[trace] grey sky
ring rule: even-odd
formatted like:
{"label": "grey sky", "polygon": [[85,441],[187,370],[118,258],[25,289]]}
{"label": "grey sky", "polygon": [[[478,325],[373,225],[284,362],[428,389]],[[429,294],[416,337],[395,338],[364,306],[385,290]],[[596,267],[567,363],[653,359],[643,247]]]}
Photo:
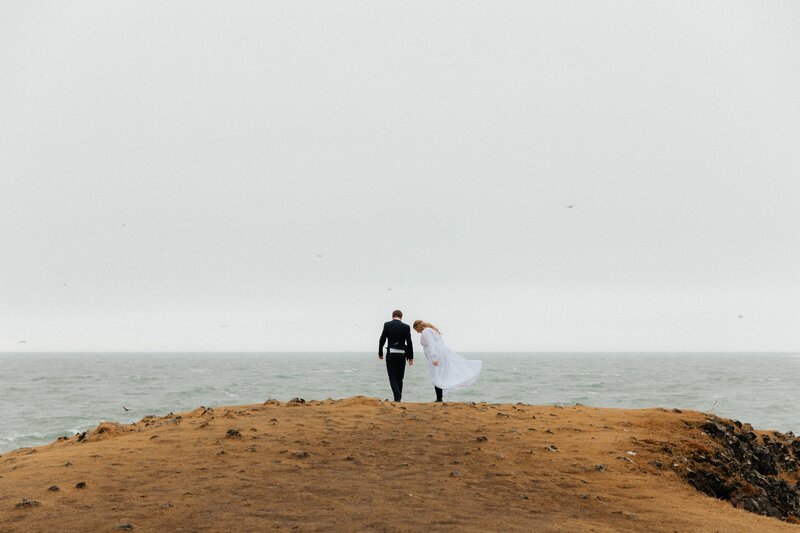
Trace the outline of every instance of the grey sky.
{"label": "grey sky", "polygon": [[800,3],[779,2],[4,2],[0,5],[0,212],[0,350],[374,350],[382,321],[396,308],[438,324],[456,350],[800,350]]}

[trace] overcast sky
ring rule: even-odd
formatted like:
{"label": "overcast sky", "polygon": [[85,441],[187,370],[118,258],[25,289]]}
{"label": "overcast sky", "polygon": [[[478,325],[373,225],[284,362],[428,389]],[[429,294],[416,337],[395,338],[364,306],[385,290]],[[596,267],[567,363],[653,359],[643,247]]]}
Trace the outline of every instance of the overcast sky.
{"label": "overcast sky", "polygon": [[439,325],[451,347],[460,351],[740,351],[800,350],[800,6],[799,2],[568,2],[365,1],[273,2],[32,2],[25,0],[0,3],[0,351],[273,350],[372,351],[393,308]]}

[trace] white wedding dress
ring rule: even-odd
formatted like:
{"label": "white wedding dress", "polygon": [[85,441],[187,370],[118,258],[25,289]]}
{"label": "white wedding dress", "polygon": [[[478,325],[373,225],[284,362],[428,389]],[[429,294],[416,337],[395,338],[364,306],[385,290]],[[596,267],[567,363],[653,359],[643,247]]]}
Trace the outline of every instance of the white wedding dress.
{"label": "white wedding dress", "polygon": [[[468,360],[448,348],[443,342],[440,334],[430,328],[426,328],[421,333],[421,344],[424,350],[428,367],[433,385],[440,388],[446,392],[466,387],[474,383],[480,373],[482,366],[482,360]],[[433,366],[433,360],[438,360],[438,366]]]}

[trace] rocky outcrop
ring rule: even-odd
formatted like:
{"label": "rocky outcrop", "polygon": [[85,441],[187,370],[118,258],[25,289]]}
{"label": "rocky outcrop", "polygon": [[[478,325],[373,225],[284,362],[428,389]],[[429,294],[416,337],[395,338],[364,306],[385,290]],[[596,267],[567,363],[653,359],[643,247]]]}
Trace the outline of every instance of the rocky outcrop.
{"label": "rocky outcrop", "polygon": [[758,514],[778,518],[800,524],[800,473],[797,468],[800,457],[800,440],[790,433],[756,434],[748,424],[711,417],[698,427],[712,438],[712,446],[698,449],[688,457],[688,463],[685,474],[689,483],[702,492],[721,499],[730,501],[733,506]]}

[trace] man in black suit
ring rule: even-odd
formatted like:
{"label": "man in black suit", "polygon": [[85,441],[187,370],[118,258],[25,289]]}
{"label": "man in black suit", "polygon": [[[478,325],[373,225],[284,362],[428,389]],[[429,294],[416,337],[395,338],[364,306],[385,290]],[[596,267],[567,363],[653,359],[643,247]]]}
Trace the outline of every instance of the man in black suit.
{"label": "man in black suit", "polygon": [[413,365],[413,349],[409,325],[402,322],[403,313],[399,309],[392,312],[392,320],[384,324],[383,331],[380,338],[378,355],[379,359],[383,359],[383,345],[387,342],[386,357],[386,364],[391,388],[396,402],[401,402],[403,382],[406,360],[408,360],[409,366]]}

